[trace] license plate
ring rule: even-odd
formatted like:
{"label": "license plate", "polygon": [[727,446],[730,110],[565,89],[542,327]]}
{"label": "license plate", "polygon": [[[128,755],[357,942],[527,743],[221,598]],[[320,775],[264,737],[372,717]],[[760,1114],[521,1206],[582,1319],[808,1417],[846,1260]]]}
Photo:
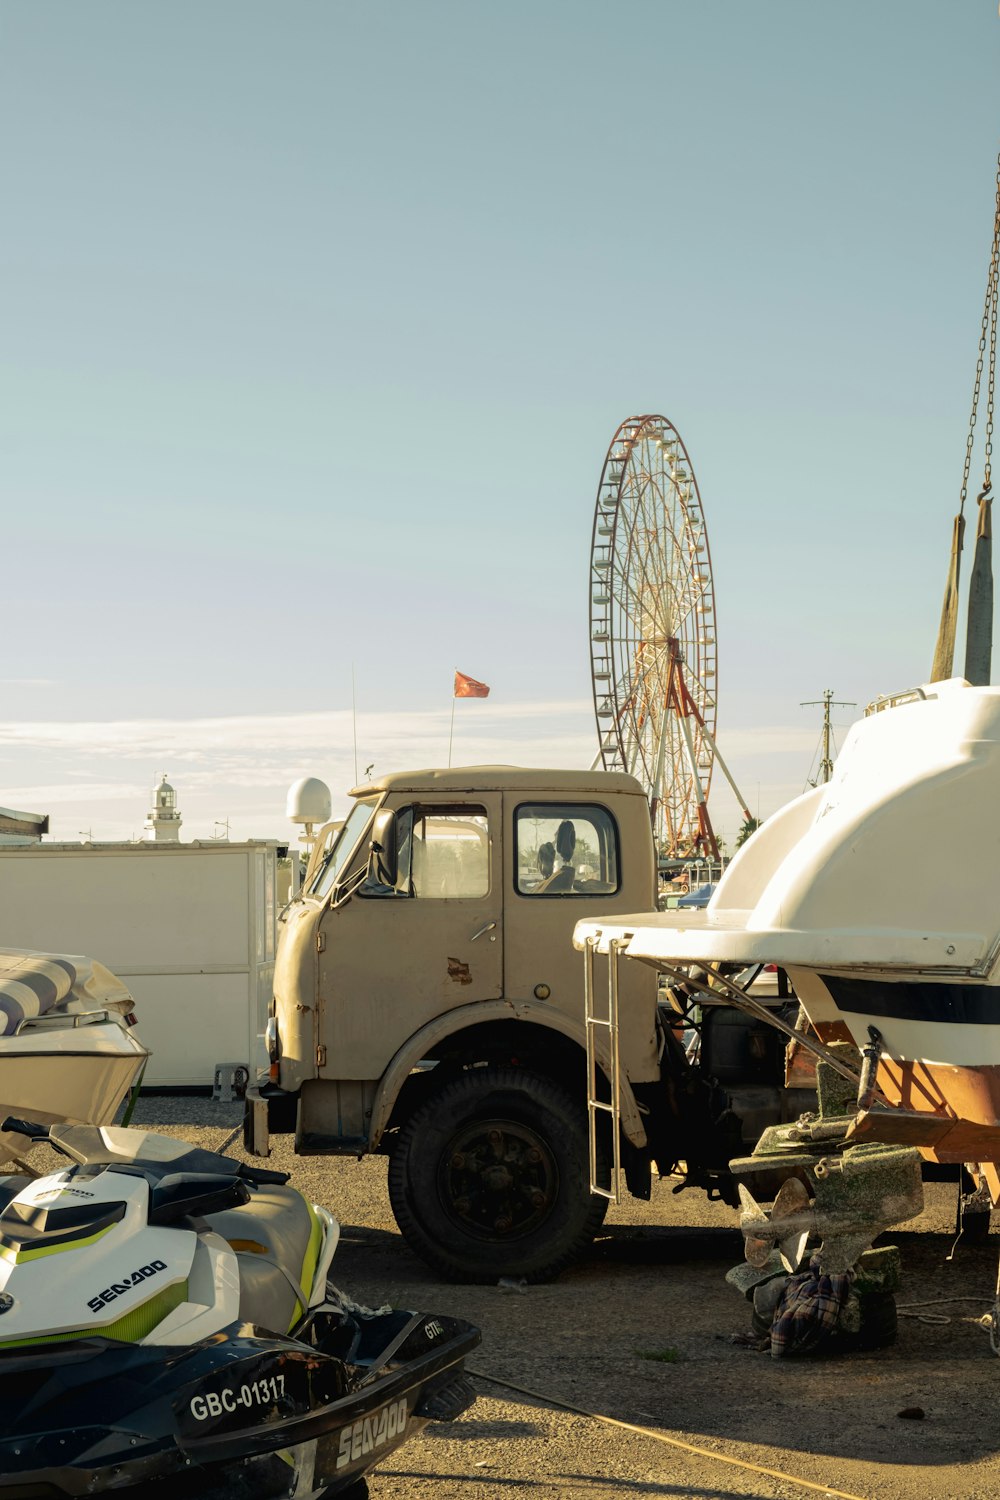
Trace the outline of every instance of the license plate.
{"label": "license plate", "polygon": [[237,1362],[213,1372],[188,1390],[174,1408],[180,1432],[191,1438],[206,1437],[236,1431],[249,1426],[256,1428],[277,1424],[308,1413],[316,1397],[328,1393],[312,1391],[304,1361],[286,1357],[272,1359]]}

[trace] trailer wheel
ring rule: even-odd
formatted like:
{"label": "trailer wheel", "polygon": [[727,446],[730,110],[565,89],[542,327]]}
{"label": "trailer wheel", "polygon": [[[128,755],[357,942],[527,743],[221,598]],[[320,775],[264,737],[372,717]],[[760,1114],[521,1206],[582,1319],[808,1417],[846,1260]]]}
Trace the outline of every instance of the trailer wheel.
{"label": "trailer wheel", "polygon": [[489,1284],[503,1276],[537,1282],[552,1278],[585,1249],[602,1223],[608,1201],[589,1192],[587,1113],[558,1083],[520,1067],[470,1068],[426,1101],[402,1127],[390,1159],[388,1182],[391,1203],[398,1227],[413,1250],[449,1280]]}

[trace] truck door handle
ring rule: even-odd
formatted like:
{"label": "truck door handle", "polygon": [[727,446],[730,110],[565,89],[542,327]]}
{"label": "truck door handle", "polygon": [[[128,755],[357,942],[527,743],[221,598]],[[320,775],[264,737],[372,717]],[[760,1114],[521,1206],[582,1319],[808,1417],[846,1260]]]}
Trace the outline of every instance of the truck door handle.
{"label": "truck door handle", "polygon": [[[470,942],[474,942],[486,933],[496,928],[497,924],[494,919],[482,927],[471,937]],[[491,941],[495,941],[495,938],[491,938]]]}

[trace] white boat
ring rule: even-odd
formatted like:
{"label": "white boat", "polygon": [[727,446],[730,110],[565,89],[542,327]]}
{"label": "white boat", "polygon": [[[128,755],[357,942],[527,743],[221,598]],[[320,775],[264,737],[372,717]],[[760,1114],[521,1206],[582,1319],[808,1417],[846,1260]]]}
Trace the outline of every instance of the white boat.
{"label": "white boat", "polygon": [[138,1077],[150,1053],[134,1034],[133,1000],[128,990],[108,969],[86,957],[27,952],[0,948],[0,1120],[9,1115],[41,1123],[104,1124],[111,1122],[121,1102]]}
{"label": "white boat", "polygon": [[994,1202],[1000,1202],[1000,771],[1000,690],[955,679],[878,701],[850,731],[829,782],[806,793],[767,820],[733,859],[705,911],[655,913],[578,923],[575,944],[623,954],[656,966],[776,963],[786,970],[821,1042],[849,1039],[878,1059],[878,1095],[863,1098],[850,1137],[917,1145],[930,1160],[982,1163]]}

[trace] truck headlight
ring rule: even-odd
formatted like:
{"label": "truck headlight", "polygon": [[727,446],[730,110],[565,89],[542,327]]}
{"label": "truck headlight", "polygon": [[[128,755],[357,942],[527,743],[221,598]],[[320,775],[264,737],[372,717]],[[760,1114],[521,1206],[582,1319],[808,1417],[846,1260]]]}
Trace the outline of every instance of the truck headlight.
{"label": "truck headlight", "polygon": [[268,1057],[273,1072],[279,1061],[278,1031],[277,1018],[273,1015],[268,1018],[265,1028],[264,1039]]}

